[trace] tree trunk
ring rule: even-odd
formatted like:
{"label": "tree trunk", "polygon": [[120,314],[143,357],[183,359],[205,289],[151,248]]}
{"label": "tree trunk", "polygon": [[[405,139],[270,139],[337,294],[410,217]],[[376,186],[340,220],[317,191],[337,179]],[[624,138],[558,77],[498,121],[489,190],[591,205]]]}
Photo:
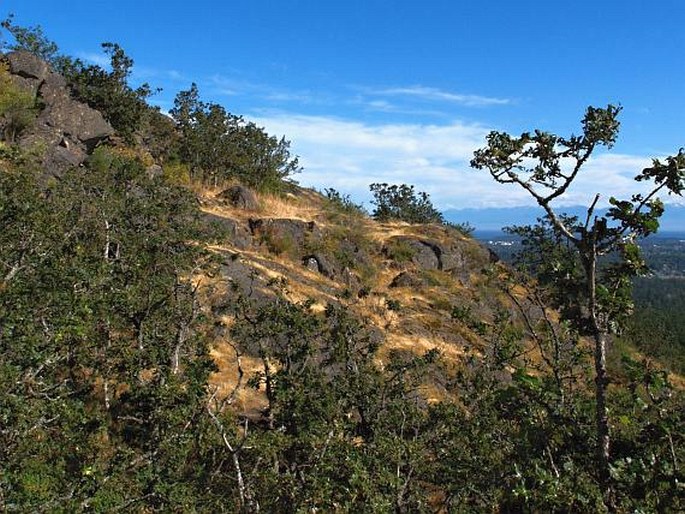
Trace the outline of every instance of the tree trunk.
{"label": "tree trunk", "polygon": [[599,320],[596,293],[596,253],[592,252],[586,267],[588,281],[589,305],[589,318],[594,344],[595,378],[595,395],[596,401],[595,412],[596,424],[598,471],[599,484],[601,489],[604,503],[608,511],[611,512],[615,511],[609,466],[610,460],[610,434],[606,396],[608,385],[608,378],[606,362],[607,333],[602,326]]}
{"label": "tree trunk", "polygon": [[264,355],[262,357],[263,368],[265,375],[265,390],[268,402],[267,415],[268,426],[270,430],[274,430],[274,422],[273,409],[275,400],[273,390],[273,382],[269,358]]}
{"label": "tree trunk", "polygon": [[606,395],[608,380],[606,365],[606,335],[598,330],[594,333],[595,347],[595,371],[596,421],[597,443],[597,452],[599,463],[599,476],[604,502],[609,511],[613,511],[613,493],[610,482],[609,464],[610,460],[610,436]]}

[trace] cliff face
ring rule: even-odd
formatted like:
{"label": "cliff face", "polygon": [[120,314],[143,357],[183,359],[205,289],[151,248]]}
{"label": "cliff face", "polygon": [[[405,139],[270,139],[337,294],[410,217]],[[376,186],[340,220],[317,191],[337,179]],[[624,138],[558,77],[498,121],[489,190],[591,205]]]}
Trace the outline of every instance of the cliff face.
{"label": "cliff face", "polygon": [[100,112],[72,98],[67,84],[63,77],[51,70],[48,64],[32,54],[25,52],[12,52],[0,57],[0,59],[6,62],[13,81],[24,90],[32,95],[38,108],[38,114],[34,122],[21,134],[18,142],[21,147],[28,148],[40,146],[43,153],[43,164],[46,170],[58,176],[65,168],[82,164],[91,150],[98,144],[115,133]]}

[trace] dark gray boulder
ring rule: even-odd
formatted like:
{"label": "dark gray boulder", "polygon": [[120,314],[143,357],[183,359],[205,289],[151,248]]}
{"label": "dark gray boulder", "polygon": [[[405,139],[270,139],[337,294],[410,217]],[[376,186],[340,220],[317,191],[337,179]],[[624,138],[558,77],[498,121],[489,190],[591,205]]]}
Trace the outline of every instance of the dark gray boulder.
{"label": "dark gray boulder", "polygon": [[236,220],[219,216],[211,213],[203,213],[204,220],[209,224],[214,226],[221,236],[226,238],[232,246],[242,250],[249,249],[252,245],[253,240],[249,228],[244,224]]}
{"label": "dark gray boulder", "polygon": [[384,254],[388,257],[399,262],[408,260],[421,269],[431,270],[436,269],[441,269],[440,254],[439,249],[436,244],[428,241],[410,236],[396,236],[389,239],[383,250]]}
{"label": "dark gray boulder", "polygon": [[384,249],[384,253],[391,258],[398,253],[397,248],[403,248],[402,253],[410,255],[411,262],[419,268],[426,270],[439,270],[458,273],[482,268],[493,261],[490,252],[485,248],[473,241],[467,240],[454,240],[443,243],[431,239],[419,238],[411,236],[396,236],[389,240]]}
{"label": "dark gray boulder", "polygon": [[334,262],[324,255],[319,253],[311,255],[309,255],[303,258],[303,264],[309,269],[317,272],[329,278],[334,279],[340,274],[340,272]]}
{"label": "dark gray boulder", "polygon": [[37,97],[39,88],[41,84],[39,80],[32,78],[28,78],[17,75],[12,75],[11,78],[13,83],[24,91],[28,92],[34,99]]}
{"label": "dark gray boulder", "polygon": [[390,288],[394,288],[405,287],[412,288],[417,287],[422,285],[421,279],[414,274],[404,271],[395,276],[389,285]]}
{"label": "dark gray boulder", "polygon": [[481,270],[492,262],[491,252],[483,246],[472,240],[457,240],[444,245],[439,245],[441,252],[441,269],[451,273],[458,273]]}
{"label": "dark gray boulder", "polygon": [[249,219],[249,226],[253,236],[260,239],[262,243],[268,244],[275,242],[280,242],[292,247],[295,250],[300,253],[308,246],[312,246],[315,242],[321,239],[321,231],[314,221],[310,222],[295,219],[277,218],[261,218],[259,219]]}
{"label": "dark gray boulder", "polygon": [[250,189],[241,185],[234,185],[216,195],[218,198],[226,202],[233,207],[249,210],[258,210],[260,206],[256,194]]}
{"label": "dark gray boulder", "polygon": [[43,165],[52,174],[58,176],[67,169],[82,164],[93,149],[102,141],[114,134],[114,130],[99,112],[72,98],[68,85],[63,77],[53,72],[45,61],[27,52],[15,51],[1,57],[7,63],[12,79],[16,85],[33,95],[40,110],[34,122],[19,136],[18,143],[23,148],[43,148]]}
{"label": "dark gray boulder", "polygon": [[20,51],[13,51],[4,56],[9,65],[10,73],[24,78],[37,80],[39,82],[43,82],[50,71],[48,64],[40,58],[28,52]]}
{"label": "dark gray boulder", "polygon": [[75,143],[85,145],[89,151],[93,149],[97,143],[114,134],[114,130],[104,118],[100,112],[91,108],[85,104],[74,100],[71,96],[63,78],[51,72],[39,90],[39,96],[43,100],[45,107],[38,117],[37,124],[41,124],[59,131],[66,137]]}

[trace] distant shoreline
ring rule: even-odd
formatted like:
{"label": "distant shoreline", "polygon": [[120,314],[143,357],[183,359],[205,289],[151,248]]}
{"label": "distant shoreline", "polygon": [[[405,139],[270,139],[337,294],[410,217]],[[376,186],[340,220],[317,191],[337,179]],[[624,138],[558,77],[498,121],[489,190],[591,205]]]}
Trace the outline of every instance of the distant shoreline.
{"label": "distant shoreline", "polygon": [[[496,238],[502,240],[516,240],[520,238],[518,236],[506,233],[502,229],[498,230],[494,229],[487,229],[481,230],[476,228],[473,233],[473,235],[476,239],[480,240]],[[654,239],[677,239],[685,242],[685,231],[660,231],[655,234],[648,237],[647,240]]]}

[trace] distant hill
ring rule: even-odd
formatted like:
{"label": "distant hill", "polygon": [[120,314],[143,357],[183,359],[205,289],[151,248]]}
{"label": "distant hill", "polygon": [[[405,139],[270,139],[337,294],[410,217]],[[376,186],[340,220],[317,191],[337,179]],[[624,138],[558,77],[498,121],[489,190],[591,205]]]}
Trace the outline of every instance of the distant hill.
{"label": "distant hill", "polygon": [[[525,207],[469,209],[449,209],[443,213],[446,220],[454,222],[468,222],[479,231],[487,231],[498,230],[505,226],[513,225],[532,224],[542,214],[542,210],[535,206],[525,206]],[[661,220],[660,232],[685,232],[685,206],[668,205]],[[563,210],[569,214],[583,216],[586,212],[586,208],[582,206],[572,206]],[[597,212],[604,213],[605,209]]]}

